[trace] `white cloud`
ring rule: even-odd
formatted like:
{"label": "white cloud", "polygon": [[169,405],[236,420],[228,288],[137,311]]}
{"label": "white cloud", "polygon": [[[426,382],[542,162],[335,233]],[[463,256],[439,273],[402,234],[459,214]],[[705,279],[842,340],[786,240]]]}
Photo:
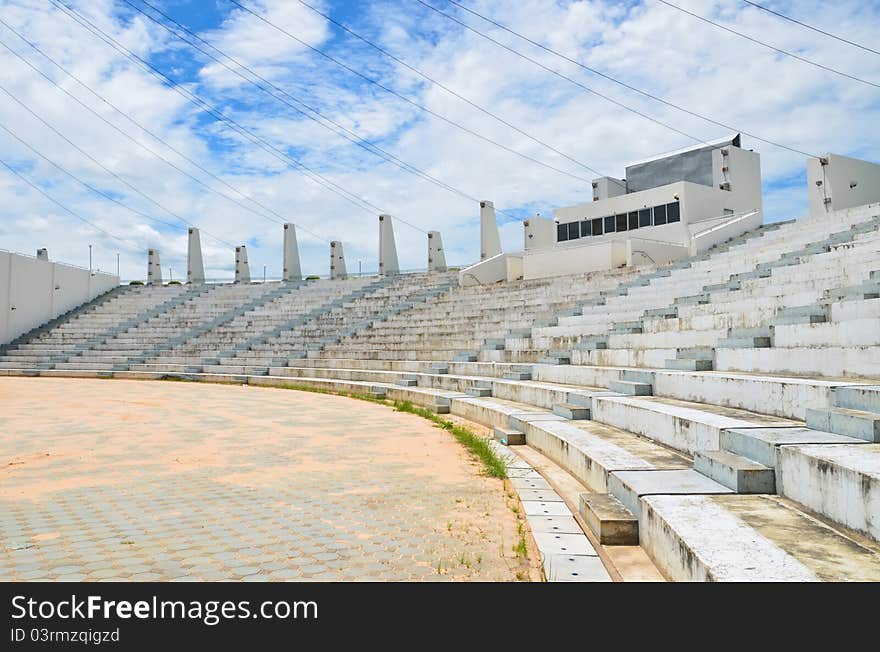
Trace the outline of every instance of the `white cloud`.
{"label": "white cloud", "polygon": [[[880,137],[874,128],[880,117],[876,90],[780,56],[650,0],[630,7],[602,1],[567,2],[480,0],[468,6],[560,51],[671,101],[759,135],[818,154],[831,151],[876,159]],[[498,208],[540,211],[589,199],[589,185],[528,162],[427,115],[342,70],[239,9],[202,37],[361,137],[476,199],[492,199]],[[341,20],[453,89],[601,173],[621,176],[626,162],[689,144],[685,138],[584,92],[412,2],[377,0],[349,9]],[[376,215],[356,208],[198,110],[181,96],[41,0],[13,0],[0,7],[1,16],[100,93],[178,149],[281,216],[325,237],[344,240],[350,269],[376,267],[378,240]],[[75,7],[145,59],[173,53],[197,62],[196,72],[181,65],[173,76],[190,75],[189,88],[239,122],[349,191],[424,229],[440,229],[451,265],[475,260],[479,250],[476,203],[442,189],[372,155],[274,100],[200,55],[196,56],[158,27],[107,0],[75,3]],[[208,231],[233,244],[248,243],[254,275],[281,273],[281,229],[278,216],[261,217],[204,189],[106,126],[0,47],[0,83],[114,172],[200,228],[209,274],[231,276],[233,250],[208,236]],[[265,18],[440,114],[516,150],[588,179],[595,175],[549,151],[340,33],[295,0],[248,3]],[[53,258],[84,264],[93,242],[98,266],[113,270],[120,245],[69,216],[0,167],[0,247],[28,252],[47,245]],[[159,246],[164,266],[185,270],[186,232],[151,223],[86,191],[0,133],[2,159],[22,166],[57,198],[95,224],[134,242],[135,250],[122,250],[123,276],[143,277],[147,246]],[[878,82],[880,75],[873,56],[784,22],[737,1],[681,0],[682,6],[802,55]],[[171,222],[176,221],[89,162],[0,93],[0,122],[77,175],[144,212]],[[464,21],[582,83],[701,138],[722,136],[727,130],[650,101],[527,44],[467,14],[457,13]],[[804,210],[803,157],[745,137],[745,145],[761,152],[766,185],[765,206],[768,219],[794,218]],[[782,8],[856,40],[871,43],[878,10],[865,3],[822,3],[811,0]],[[45,62],[38,67],[111,122],[224,194],[234,194],[125,121]],[[395,226],[402,268],[423,267],[426,259],[426,235],[399,222]],[[326,242],[299,231],[305,271],[326,274],[329,257]],[[504,247],[522,247],[521,225],[507,221],[501,229]],[[35,64],[41,59],[2,26],[0,38]],[[337,17],[340,6],[329,0],[319,7]]]}

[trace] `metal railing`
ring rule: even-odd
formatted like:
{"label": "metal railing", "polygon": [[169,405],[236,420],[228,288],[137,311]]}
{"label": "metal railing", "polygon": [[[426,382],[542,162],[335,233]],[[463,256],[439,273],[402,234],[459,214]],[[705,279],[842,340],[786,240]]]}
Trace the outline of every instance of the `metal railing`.
{"label": "metal railing", "polygon": [[730,218],[725,221],[691,235],[692,241],[695,241],[700,238],[730,225],[746,219],[759,213],[760,211],[756,209],[753,209],[745,212],[719,216],[716,218],[710,218],[703,221],[708,221],[716,219]]}

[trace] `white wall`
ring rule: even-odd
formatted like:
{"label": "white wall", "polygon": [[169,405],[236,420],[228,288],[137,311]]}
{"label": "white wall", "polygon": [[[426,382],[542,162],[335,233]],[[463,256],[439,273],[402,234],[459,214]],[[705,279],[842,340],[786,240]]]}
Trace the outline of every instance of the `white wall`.
{"label": "white wall", "polygon": [[120,284],[117,276],[101,273],[92,274],[86,269],[54,262],[38,260],[30,256],[0,251],[0,344],[6,343],[20,335],[110,290]]}
{"label": "white wall", "polygon": [[[522,254],[510,254],[500,253],[496,255],[481,261],[464,269],[459,272],[459,283],[462,287],[491,284],[507,280],[512,280],[521,276],[521,260]],[[513,262],[508,259],[515,258]],[[510,274],[515,275],[512,279]]]}
{"label": "white wall", "polygon": [[817,217],[836,210],[841,210],[880,201],[880,165],[871,162],[829,153],[825,158],[827,164],[823,166],[818,158],[807,159],[807,176],[810,217]]}
{"label": "white wall", "polygon": [[626,265],[631,267],[651,264],[661,266],[688,257],[689,252],[687,247],[657,241],[638,238],[631,238],[626,241]]}
{"label": "white wall", "polygon": [[551,247],[556,244],[556,224],[553,220],[539,217],[533,217],[523,222],[524,230],[524,250],[531,250]]}
{"label": "white wall", "polygon": [[569,275],[608,270],[623,266],[627,263],[627,245],[625,241],[602,240],[597,237],[597,242],[587,244],[589,239],[565,243],[553,248],[526,252],[522,259],[523,279],[529,279]]}
{"label": "white wall", "polygon": [[744,214],[727,217],[723,220],[706,221],[705,228],[701,228],[703,224],[692,227],[692,240],[690,250],[691,255],[702,252],[715,245],[737,236],[747,231],[754,230],[762,224],[763,218],[760,211],[752,211]]}

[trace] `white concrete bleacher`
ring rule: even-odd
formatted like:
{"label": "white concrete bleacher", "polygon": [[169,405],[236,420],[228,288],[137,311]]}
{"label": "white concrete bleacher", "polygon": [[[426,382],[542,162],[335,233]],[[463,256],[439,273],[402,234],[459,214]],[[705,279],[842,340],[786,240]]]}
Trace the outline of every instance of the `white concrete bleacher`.
{"label": "white concrete bleacher", "polygon": [[145,301],[125,308],[148,317],[122,331],[121,295],[27,342],[16,343],[0,359],[6,373],[61,374],[96,371],[121,377],[159,377],[173,373],[191,379],[303,385],[407,400],[524,435],[526,444],[544,453],[585,484],[584,515],[600,540],[637,541],[670,579],[880,579],[880,272],[880,207],[871,205],[812,219],[764,227],[693,258],[662,268],[621,269],[608,273],[463,288],[453,287],[453,275],[430,274],[292,284],[130,290]]}

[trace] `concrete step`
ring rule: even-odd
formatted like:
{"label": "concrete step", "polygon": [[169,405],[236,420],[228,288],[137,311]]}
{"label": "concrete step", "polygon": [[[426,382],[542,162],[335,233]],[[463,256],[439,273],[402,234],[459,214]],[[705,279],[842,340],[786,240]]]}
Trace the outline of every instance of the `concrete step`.
{"label": "concrete step", "polygon": [[738,349],[741,348],[768,348],[772,346],[771,337],[730,337],[718,340],[718,348]]}
{"label": "concrete step", "polygon": [[618,471],[611,474],[608,483],[608,492],[616,498],[641,521],[642,499],[647,496],[664,495],[703,495],[730,494],[732,490],[692,469],[679,470]]}
{"label": "concrete step", "polygon": [[827,298],[835,301],[842,300],[867,300],[880,298],[880,282],[876,281],[869,281],[869,282],[838,288],[826,290],[825,295]]}
{"label": "concrete step", "polygon": [[643,314],[643,318],[664,319],[669,319],[678,317],[678,308],[673,306],[674,307],[665,307],[646,310]]}
{"label": "concrete step", "polygon": [[694,295],[675,298],[674,303],[679,306],[699,305],[708,304],[710,301],[710,297],[708,293],[702,293]]}
{"label": "concrete step", "polygon": [[588,339],[583,339],[576,344],[575,349],[580,350],[602,350],[607,349],[607,340],[601,339],[590,338]]}
{"label": "concrete step", "polygon": [[570,356],[547,356],[539,359],[540,364],[557,365],[567,365],[571,364],[571,360]]}
{"label": "concrete step", "polygon": [[855,437],[870,442],[880,442],[880,414],[856,409],[834,407],[829,409],[808,408],[806,412],[806,423],[807,427],[817,430]]}
{"label": "concrete step", "polygon": [[838,387],[834,389],[834,395],[833,400],[836,407],[867,411],[870,412],[880,413],[880,385],[876,386],[860,386]]}
{"label": "concrete step", "polygon": [[681,349],[677,349],[676,356],[677,359],[713,359],[714,355],[714,349],[706,347],[696,347],[698,348]]}
{"label": "concrete step", "polygon": [[418,380],[410,378],[404,378],[400,378],[394,381],[394,384],[404,387],[411,387],[418,386]]}
{"label": "concrete step", "polygon": [[808,582],[823,581],[880,581],[880,556],[873,550],[773,496],[731,494],[727,495],[647,495],[643,497],[639,524],[640,544],[664,575],[675,581],[694,581],[761,582],[784,581]]}
{"label": "concrete step", "polygon": [[637,334],[643,332],[643,326],[641,321],[628,321],[624,322],[615,323],[609,331],[610,333],[617,334]]}
{"label": "concrete step", "polygon": [[570,420],[585,420],[591,418],[591,409],[588,407],[571,403],[561,403],[553,406],[553,414],[557,415]]}
{"label": "concrete step", "polygon": [[[728,429],[721,432],[720,443],[722,449],[751,460],[769,468],[776,469],[779,478],[779,464],[780,450],[784,447],[815,444],[830,445],[852,445],[863,444],[867,445],[866,441],[857,438],[801,427],[786,427],[784,428],[762,428]],[[781,481],[776,489],[782,494]]]}
{"label": "concrete step", "polygon": [[694,466],[695,470],[740,494],[764,493],[769,494],[775,493],[775,470],[747,458],[722,450],[713,451],[697,451],[694,456]]}
{"label": "concrete step", "polygon": [[620,379],[624,381],[648,384],[653,384],[656,375],[653,372],[633,369],[624,369],[621,373]]}
{"label": "concrete step", "polygon": [[838,445],[807,444],[780,447],[778,463],[783,495],[835,521],[880,541],[880,444]]}
{"label": "concrete step", "polygon": [[475,397],[488,397],[492,396],[492,389],[489,387],[475,387],[466,388],[465,392],[469,395]]}
{"label": "concrete step", "polygon": [[618,500],[609,494],[581,493],[579,497],[579,513],[602,545],[625,546],[634,546],[639,544],[638,519]]}
{"label": "concrete step", "polygon": [[667,359],[665,362],[665,368],[669,369],[687,371],[709,371],[713,369],[714,363],[712,359]]}
{"label": "concrete step", "polygon": [[627,381],[620,380],[611,382],[609,388],[612,392],[616,392],[622,394],[634,396],[648,396],[652,394],[653,390],[651,384],[647,383]]}
{"label": "concrete step", "polygon": [[493,429],[494,438],[502,444],[511,446],[514,445],[526,445],[526,437],[523,432],[509,427],[495,426]]}
{"label": "concrete step", "polygon": [[531,380],[532,376],[531,372],[508,372],[503,374],[503,378],[509,380]]}
{"label": "concrete step", "polygon": [[597,396],[593,398],[592,417],[596,421],[644,436],[688,454],[703,450],[716,450],[721,448],[720,439],[722,431],[733,428],[771,428],[794,427],[803,425],[790,419],[775,417],[737,409],[656,396],[645,397],[625,396]]}

